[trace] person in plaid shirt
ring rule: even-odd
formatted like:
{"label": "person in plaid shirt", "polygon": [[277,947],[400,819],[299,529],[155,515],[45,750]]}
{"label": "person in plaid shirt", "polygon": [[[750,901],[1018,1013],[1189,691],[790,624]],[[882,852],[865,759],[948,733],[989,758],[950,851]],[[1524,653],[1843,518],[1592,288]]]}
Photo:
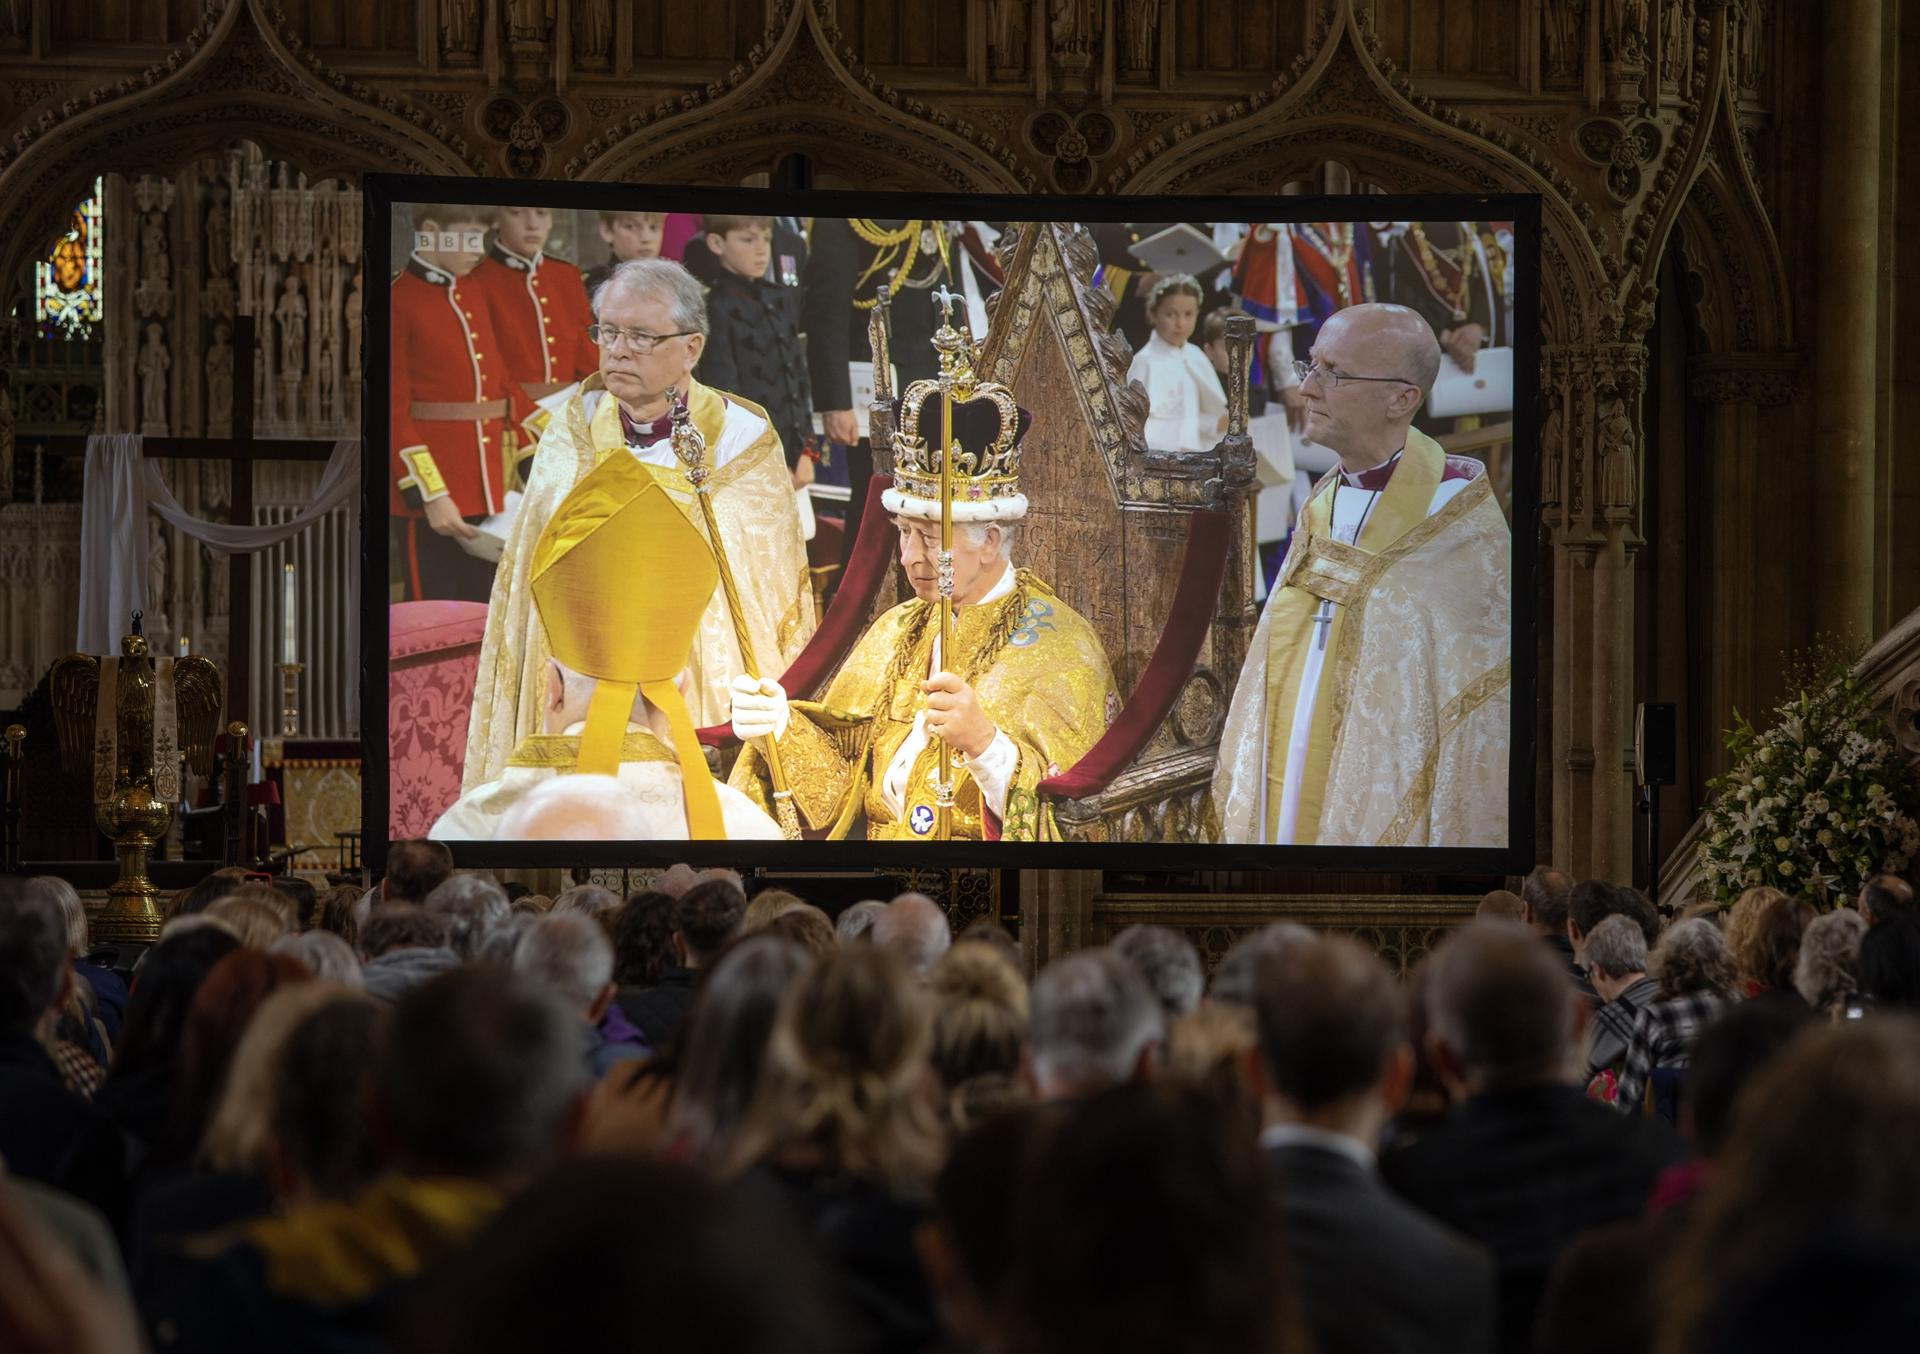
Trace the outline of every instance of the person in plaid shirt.
{"label": "person in plaid shirt", "polygon": [[1658,1070],[1683,1070],[1688,1066],[1693,1042],[1702,1028],[1729,1002],[1736,978],[1732,957],[1717,927],[1703,918],[1677,922],[1662,936],[1653,957],[1653,972],[1660,989],[1660,999],[1640,1010],[1632,1030],[1614,1104],[1622,1113],[1637,1113],[1652,1075]]}
{"label": "person in plaid shirt", "polygon": [[1588,1026],[1586,1052],[1587,1074],[1590,1078],[1609,1068],[1617,1073],[1623,1064],[1635,1023],[1642,1010],[1659,998],[1659,985],[1645,973],[1648,961],[1645,939],[1637,920],[1621,913],[1604,918],[1583,940],[1589,979],[1603,1002]]}

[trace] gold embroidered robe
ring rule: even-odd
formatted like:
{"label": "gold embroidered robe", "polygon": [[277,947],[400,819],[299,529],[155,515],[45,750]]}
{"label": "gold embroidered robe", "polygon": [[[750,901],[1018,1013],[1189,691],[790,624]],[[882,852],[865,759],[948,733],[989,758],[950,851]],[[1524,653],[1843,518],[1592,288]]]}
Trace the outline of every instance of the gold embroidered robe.
{"label": "gold embroidered robe", "polygon": [[[863,829],[867,839],[929,840],[940,742],[930,737],[911,767],[898,816],[881,794],[881,780],[911,733],[926,698],[919,685],[928,677],[938,625],[938,606],[915,599],[885,612],[860,640],[820,701],[792,701],[790,722],[778,746],[804,829],[837,840]],[[996,835],[1005,840],[1058,840],[1056,828],[1035,790],[1041,780],[1076,763],[1097,742],[1120,707],[1108,659],[1093,628],[1030,573],[1020,569],[1008,596],[961,610],[955,616],[955,660],[941,664],[973,685],[986,717],[1012,740],[1019,754]],[[952,817],[953,839],[980,840],[986,835],[982,795],[957,751],[954,755],[956,798]],[[770,802],[763,758],[756,746],[744,748],[729,780],[765,806]]]}
{"label": "gold embroidered robe", "polygon": [[[462,784],[463,791],[496,779],[519,744],[536,732],[550,649],[528,586],[534,548],[554,510],[575,484],[609,455],[627,450],[617,404],[597,374],[586,379],[542,434],[524,496],[495,575],[474,691]],[[689,391],[690,416],[707,441],[713,505],[738,589],[759,672],[777,678],[804,647],[817,625],[805,548],[781,443],[764,412],[751,403],[694,382]],[[715,589],[689,656],[687,705],[696,726],[720,725],[729,719],[731,679],[744,669],[724,589]],[[647,465],[705,538],[707,527],[690,482],[680,466]],[[620,598],[607,598],[607,623],[620,624]],[[583,397],[596,390],[601,395],[590,417]]]}
{"label": "gold embroidered robe", "polygon": [[1223,731],[1211,802],[1223,841],[1274,842],[1297,703],[1322,598],[1335,602],[1307,742],[1293,843],[1383,846],[1498,846],[1507,843],[1510,742],[1510,531],[1484,471],[1429,516],[1447,465],[1443,448],[1413,429],[1401,459],[1353,545],[1331,536],[1332,491],[1339,471],[1324,479],[1301,514],[1280,578],[1256,628]]}

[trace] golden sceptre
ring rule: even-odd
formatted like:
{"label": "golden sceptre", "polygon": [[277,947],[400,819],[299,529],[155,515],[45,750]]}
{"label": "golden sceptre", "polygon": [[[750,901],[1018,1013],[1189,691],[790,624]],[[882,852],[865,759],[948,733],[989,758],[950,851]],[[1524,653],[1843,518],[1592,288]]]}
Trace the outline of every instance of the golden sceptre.
{"label": "golden sceptre", "polygon": [[[955,638],[953,606],[954,574],[953,553],[953,409],[956,398],[964,401],[972,396],[971,363],[965,360],[960,346],[967,341],[952,327],[952,311],[957,299],[944,286],[933,294],[941,313],[941,324],[934,337],[940,365],[939,386],[941,397],[941,451],[939,485],[941,516],[937,579],[939,606],[940,667],[952,671]],[[936,840],[950,840],[955,791],[954,749],[946,739],[940,737],[935,788],[936,821],[933,835]]]}
{"label": "golden sceptre", "polygon": [[[760,677],[740,598],[711,499],[711,469],[707,464],[707,445],[703,434],[691,421],[688,401],[683,391],[672,392],[670,444],[675,455],[684,466],[699,503],[725,595],[745,674],[757,681]],[[776,818],[786,839],[798,840],[802,829],[778,752],[776,737],[768,736],[763,749],[772,788]]]}

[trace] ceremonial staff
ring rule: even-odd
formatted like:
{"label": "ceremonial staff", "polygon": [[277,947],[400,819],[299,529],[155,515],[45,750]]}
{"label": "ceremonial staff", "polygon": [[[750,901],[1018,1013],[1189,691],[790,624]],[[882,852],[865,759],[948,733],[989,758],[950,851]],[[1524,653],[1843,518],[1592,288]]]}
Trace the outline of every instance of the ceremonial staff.
{"label": "ceremonial staff", "polygon": [[[739,595],[710,495],[711,468],[707,464],[707,444],[704,436],[692,422],[686,395],[677,389],[672,392],[670,444],[675,455],[684,466],[702,512],[725,595],[745,674],[758,682],[760,676]],[[795,840],[801,837],[800,823],[778,753],[776,736],[768,735],[763,748],[772,789],[776,817],[785,838]]]}
{"label": "ceremonial staff", "polygon": [[[937,562],[939,610],[940,667],[951,671],[954,649],[953,592],[954,588],[953,541],[953,407],[957,396],[962,401],[972,398],[971,363],[964,360],[959,346],[966,341],[952,326],[952,309],[957,300],[944,285],[932,296],[941,313],[941,324],[933,339],[939,354],[940,374],[938,380],[941,397],[941,443],[939,483],[940,518],[940,550]],[[954,748],[945,738],[940,737],[935,790],[936,819],[933,836],[938,840],[950,840],[955,791]]]}

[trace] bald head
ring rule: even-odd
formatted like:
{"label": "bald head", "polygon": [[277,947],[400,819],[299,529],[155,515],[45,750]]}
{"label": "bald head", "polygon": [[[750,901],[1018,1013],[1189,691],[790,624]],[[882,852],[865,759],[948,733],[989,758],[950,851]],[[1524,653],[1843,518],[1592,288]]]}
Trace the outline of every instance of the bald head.
{"label": "bald head", "polygon": [[880,948],[894,950],[920,974],[926,974],[951,944],[951,930],[945,914],[933,901],[922,894],[910,892],[896,897],[873,923],[871,940]]}
{"label": "bald head", "polygon": [[589,774],[559,775],[534,787],[502,815],[494,835],[494,840],[640,840],[655,836],[647,809],[635,791],[612,776]]}
{"label": "bald head", "polygon": [[1306,434],[1312,440],[1338,453],[1346,469],[1358,472],[1383,463],[1405,445],[1407,430],[1439,373],[1440,349],[1432,327],[1415,311],[1398,305],[1366,303],[1336,311],[1320,328],[1309,354],[1313,369],[1299,387],[1306,404]]}
{"label": "bald head", "polygon": [[1424,398],[1439,374],[1441,355],[1438,339],[1430,324],[1416,311],[1404,306],[1385,303],[1360,303],[1336,312],[1324,323],[1316,349],[1325,342],[1330,331],[1343,352],[1365,360],[1365,366],[1340,366],[1339,370],[1366,375],[1398,377],[1417,387]]}

